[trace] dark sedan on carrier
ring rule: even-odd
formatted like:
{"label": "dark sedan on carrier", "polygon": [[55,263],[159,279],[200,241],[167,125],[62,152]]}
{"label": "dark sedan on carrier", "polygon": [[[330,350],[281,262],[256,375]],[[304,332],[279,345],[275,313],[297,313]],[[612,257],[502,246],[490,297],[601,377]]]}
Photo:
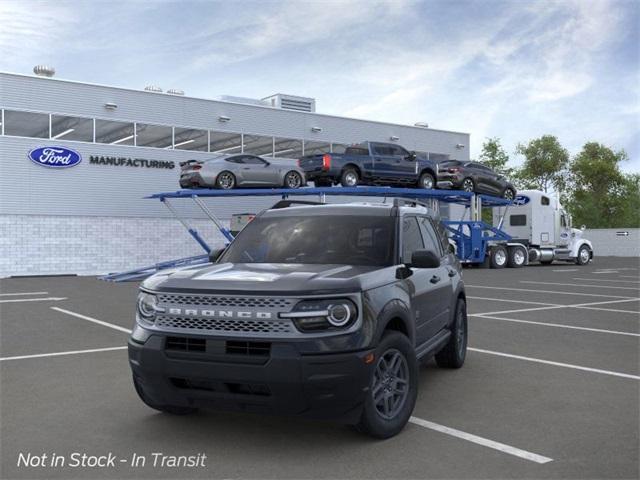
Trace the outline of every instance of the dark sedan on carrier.
{"label": "dark sedan on carrier", "polygon": [[509,200],[514,200],[516,193],[516,189],[511,182],[509,182],[505,176],[492,170],[491,168],[476,162],[452,160],[449,160],[439,163],[437,188],[447,188],[479,193],[502,197]]}

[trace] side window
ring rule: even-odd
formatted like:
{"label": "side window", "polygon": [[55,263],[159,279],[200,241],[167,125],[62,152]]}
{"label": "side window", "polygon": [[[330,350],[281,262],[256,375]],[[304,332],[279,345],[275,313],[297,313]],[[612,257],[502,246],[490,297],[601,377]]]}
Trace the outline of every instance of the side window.
{"label": "side window", "polygon": [[562,214],[560,219],[561,221],[561,226],[563,227],[567,227],[566,215]]}
{"label": "side window", "polygon": [[241,162],[247,164],[260,165],[264,165],[266,162],[262,159],[258,157],[254,156],[245,156],[243,157],[242,158],[243,162]]}
{"label": "side window", "polygon": [[447,230],[442,222],[431,218],[431,222],[437,235],[439,240],[442,247],[443,252],[446,253],[450,251],[449,234],[448,236]]}
{"label": "side window", "polygon": [[389,147],[392,151],[392,155],[402,157],[407,157],[410,153],[402,147],[400,146],[392,146],[394,147]]}
{"label": "side window", "polygon": [[414,251],[423,249],[424,247],[422,238],[416,217],[406,217],[403,219],[402,238],[402,263],[410,263],[412,254]]}
{"label": "side window", "polygon": [[437,236],[429,219],[425,217],[420,217],[419,221],[420,227],[424,241],[425,249],[433,251],[437,255],[442,257],[442,251],[441,244]]}
{"label": "side window", "polygon": [[526,226],[527,217],[523,214],[519,214],[517,215],[511,215],[510,218],[510,226]]}
{"label": "side window", "polygon": [[541,199],[541,205],[545,206],[550,205],[550,199],[548,197],[544,196],[542,196]]}
{"label": "side window", "polygon": [[243,158],[245,157],[239,156],[234,156],[226,159],[227,162],[234,163],[244,163]]}

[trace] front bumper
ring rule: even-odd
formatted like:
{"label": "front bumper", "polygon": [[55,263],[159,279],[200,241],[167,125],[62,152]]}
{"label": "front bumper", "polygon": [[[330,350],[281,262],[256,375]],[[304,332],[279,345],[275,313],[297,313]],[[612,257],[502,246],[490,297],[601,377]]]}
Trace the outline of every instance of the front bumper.
{"label": "front bumper", "polygon": [[[196,352],[171,349],[168,340],[174,336],[153,334],[142,344],[130,339],[128,346],[130,364],[134,376],[148,398],[158,405],[182,406],[299,416],[337,420],[347,423],[355,423],[359,420],[365,396],[368,391],[372,365],[366,364],[364,358],[371,350],[335,354],[303,355],[297,350],[295,342],[275,341],[270,343],[270,352],[266,355],[229,353],[229,343],[235,340],[210,336],[204,339],[205,347]],[[247,342],[244,337],[238,343]]]}

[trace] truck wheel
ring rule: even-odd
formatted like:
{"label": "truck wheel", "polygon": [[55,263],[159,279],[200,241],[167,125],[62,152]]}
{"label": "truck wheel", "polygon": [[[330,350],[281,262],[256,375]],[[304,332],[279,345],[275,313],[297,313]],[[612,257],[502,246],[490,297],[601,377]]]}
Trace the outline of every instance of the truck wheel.
{"label": "truck wheel", "polygon": [[459,298],[456,305],[456,309],[454,321],[451,330],[451,336],[444,348],[435,355],[435,359],[438,366],[442,368],[460,368],[464,363],[466,357],[467,345],[467,320],[466,303],[464,299]]}
{"label": "truck wheel", "polygon": [[388,438],[397,434],[404,428],[410,417],[415,405],[418,389],[418,364],[413,347],[408,338],[399,332],[390,331],[383,336],[380,343],[374,352],[376,364],[371,373],[370,389],[367,393],[361,418],[356,427],[361,432],[380,439]]}
{"label": "truck wheel", "polygon": [[144,403],[151,408],[159,411],[165,413],[176,415],[186,415],[194,413],[198,411],[198,408],[188,407],[175,406],[163,405],[158,405],[146,397],[144,391],[135,377],[134,376],[133,381],[136,392],[142,401]]}
{"label": "truck wheel", "polygon": [[576,258],[576,264],[580,265],[584,265],[588,264],[591,258],[590,248],[586,245],[582,245],[578,250],[578,254]]}
{"label": "truck wheel", "polygon": [[469,192],[474,192],[475,190],[475,185],[473,179],[469,178],[465,178],[462,183],[460,188],[464,191]]}
{"label": "truck wheel", "polygon": [[527,253],[523,247],[516,246],[514,247],[508,247],[508,261],[507,266],[510,268],[518,268],[523,267],[526,263]]}
{"label": "truck wheel", "polygon": [[236,179],[234,175],[228,171],[223,171],[217,176],[216,181],[216,186],[221,189],[233,189],[236,184]]}
{"label": "truck wheel", "polygon": [[340,182],[343,187],[354,187],[358,185],[359,181],[359,176],[356,170],[352,168],[346,168],[342,173],[341,177]]}
{"label": "truck wheel", "polygon": [[418,184],[418,187],[424,189],[434,189],[435,187],[435,180],[433,175],[429,173],[423,173],[420,177]]}
{"label": "truck wheel", "polygon": [[504,268],[506,266],[508,259],[507,251],[505,247],[501,245],[496,245],[491,248],[490,263],[490,267],[494,269]]}

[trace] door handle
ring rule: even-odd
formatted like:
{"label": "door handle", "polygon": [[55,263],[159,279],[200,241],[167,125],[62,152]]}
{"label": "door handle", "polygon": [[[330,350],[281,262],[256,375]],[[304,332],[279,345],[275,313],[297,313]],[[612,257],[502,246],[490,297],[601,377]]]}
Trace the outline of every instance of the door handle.
{"label": "door handle", "polygon": [[435,284],[439,282],[441,280],[439,276],[434,275],[430,280],[430,283]]}
{"label": "door handle", "polygon": [[243,167],[243,170],[250,170],[250,167]]}

